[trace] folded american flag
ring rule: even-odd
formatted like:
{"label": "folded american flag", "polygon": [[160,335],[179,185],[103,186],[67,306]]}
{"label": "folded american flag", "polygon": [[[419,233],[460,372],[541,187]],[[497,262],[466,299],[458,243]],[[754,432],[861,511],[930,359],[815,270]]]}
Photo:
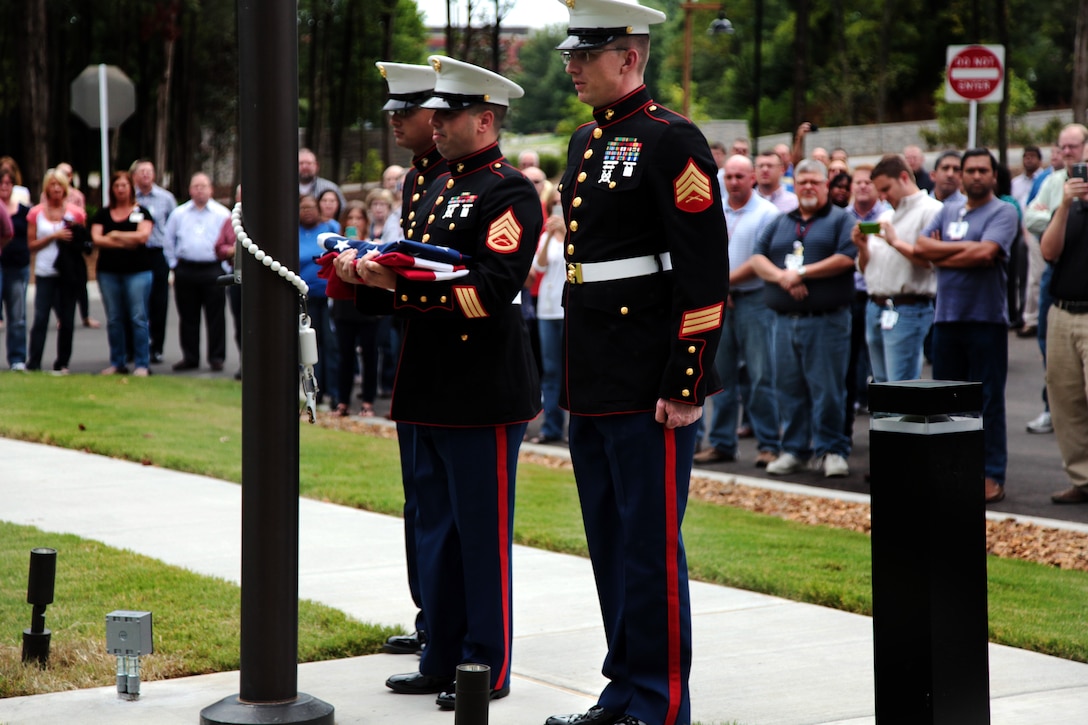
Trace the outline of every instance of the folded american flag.
{"label": "folded american flag", "polygon": [[360,257],[371,251],[378,251],[379,255],[372,260],[390,268],[397,274],[411,280],[422,281],[451,280],[467,275],[468,271],[464,264],[471,258],[447,247],[425,244],[406,240],[381,244],[366,241],[352,240],[336,233],[323,233],[318,236],[318,246],[326,252],[314,260],[320,265],[319,276],[327,281],[326,295],[334,299],[355,299],[352,285],[345,284],[336,274],[332,262],[340,253],[349,249],[356,249]]}

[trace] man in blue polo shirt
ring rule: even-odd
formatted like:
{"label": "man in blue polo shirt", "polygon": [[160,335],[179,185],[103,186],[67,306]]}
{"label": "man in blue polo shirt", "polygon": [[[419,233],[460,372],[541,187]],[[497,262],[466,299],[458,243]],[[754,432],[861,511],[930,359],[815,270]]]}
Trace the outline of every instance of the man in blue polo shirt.
{"label": "man in blue polo shirt", "polygon": [[966,196],[964,202],[946,201],[940,212],[924,227],[916,245],[916,255],[937,266],[937,297],[933,338],[933,377],[938,380],[963,380],[982,382],[985,458],[985,496],[988,503],[1003,500],[1007,457],[1005,391],[1008,363],[1008,325],[1006,293],[1008,255],[1019,225],[1016,207],[994,196],[997,161],[987,149],[971,149],[962,156],[962,174]]}
{"label": "man in blue polo shirt", "polygon": [[846,211],[830,203],[827,170],[822,163],[809,159],[796,166],[795,185],[799,201],[798,209],[778,217],[764,231],[755,245],[751,262],[754,270],[765,281],[765,298],[769,307],[777,313],[775,342],[776,376],[780,417],[783,424],[782,454],[765,469],[774,476],[791,473],[808,466],[830,476],[847,476],[851,439],[845,433],[845,380],[850,344],[850,305],[854,297],[853,271],[856,248],[850,239],[854,220]]}

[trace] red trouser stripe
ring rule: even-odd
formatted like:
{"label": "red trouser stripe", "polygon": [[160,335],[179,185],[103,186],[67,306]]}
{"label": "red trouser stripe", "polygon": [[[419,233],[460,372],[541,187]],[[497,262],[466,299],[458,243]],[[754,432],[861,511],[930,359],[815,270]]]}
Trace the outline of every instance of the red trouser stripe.
{"label": "red trouser stripe", "polygon": [[493,686],[497,689],[506,686],[510,666],[511,638],[511,598],[510,565],[509,557],[511,546],[509,539],[510,523],[509,487],[508,464],[507,460],[508,452],[507,431],[505,426],[496,426],[496,464],[498,529],[498,537],[502,601],[500,602],[503,621],[504,653],[502,666]]}
{"label": "red trouser stripe", "polygon": [[681,674],[681,648],[679,582],[678,565],[677,561],[679,540],[676,466],[677,460],[675,433],[672,429],[664,428],[664,446],[665,460],[664,482],[666,563],[667,574],[668,652],[669,704],[663,725],[675,725],[681,700],[682,681]]}

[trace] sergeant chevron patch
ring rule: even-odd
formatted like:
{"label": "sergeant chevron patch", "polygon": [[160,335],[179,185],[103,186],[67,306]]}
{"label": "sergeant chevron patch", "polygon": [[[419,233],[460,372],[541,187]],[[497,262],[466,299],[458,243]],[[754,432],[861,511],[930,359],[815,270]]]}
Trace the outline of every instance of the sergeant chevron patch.
{"label": "sergeant chevron patch", "polygon": [[686,311],[683,316],[680,333],[680,337],[683,338],[717,328],[721,326],[724,303],[718,304],[696,310]]}
{"label": "sergeant chevron patch", "polygon": [[454,286],[453,290],[464,315],[470,319],[488,317],[488,313],[484,308],[479,298],[478,292],[475,287],[465,286]]}
{"label": "sergeant chevron patch", "polygon": [[486,243],[487,247],[496,252],[505,254],[516,251],[519,247],[523,228],[510,208],[492,222],[489,228]]}
{"label": "sergeant chevron patch", "polygon": [[710,207],[713,201],[711,182],[710,178],[696,165],[693,159],[690,159],[684,170],[674,181],[674,193],[676,207],[682,211],[693,213],[698,213],[704,211]]}

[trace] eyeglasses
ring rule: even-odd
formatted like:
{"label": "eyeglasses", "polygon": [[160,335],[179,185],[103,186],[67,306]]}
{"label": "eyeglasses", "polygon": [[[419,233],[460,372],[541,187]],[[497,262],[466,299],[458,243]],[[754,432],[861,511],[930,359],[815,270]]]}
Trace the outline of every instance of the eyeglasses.
{"label": "eyeglasses", "polygon": [[612,51],[625,52],[630,49],[626,47],[615,47],[602,49],[586,50],[561,51],[560,55],[565,65],[574,61],[582,64],[586,64],[599,57],[602,53]]}

